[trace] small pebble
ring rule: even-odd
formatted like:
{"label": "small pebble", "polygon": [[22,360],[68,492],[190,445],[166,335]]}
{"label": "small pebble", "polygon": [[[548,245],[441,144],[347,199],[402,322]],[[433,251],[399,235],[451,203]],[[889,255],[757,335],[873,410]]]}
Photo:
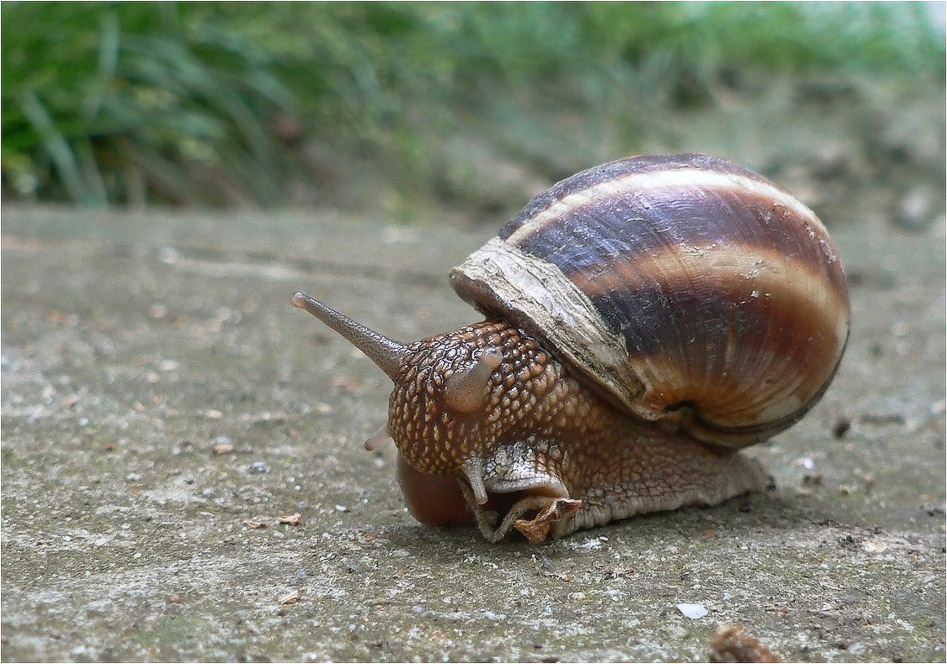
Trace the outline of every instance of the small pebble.
{"label": "small pebble", "polygon": [[810,457],[804,456],[793,461],[791,465],[794,466],[800,466],[808,470],[812,470],[815,466],[814,460]]}
{"label": "small pebble", "polygon": [[162,247],[158,253],[158,257],[161,262],[170,265],[172,265],[176,263],[178,259],[178,253],[176,249],[172,247]]}
{"label": "small pebble", "polygon": [[695,604],[684,603],[676,605],[676,608],[686,617],[690,619],[698,619],[708,615],[708,610],[703,604]]}
{"label": "small pebble", "polygon": [[903,228],[916,231],[921,231],[927,229],[933,224],[941,210],[942,202],[941,198],[933,188],[924,185],[920,185],[911,189],[902,196],[897,205],[894,217],[895,223]]}

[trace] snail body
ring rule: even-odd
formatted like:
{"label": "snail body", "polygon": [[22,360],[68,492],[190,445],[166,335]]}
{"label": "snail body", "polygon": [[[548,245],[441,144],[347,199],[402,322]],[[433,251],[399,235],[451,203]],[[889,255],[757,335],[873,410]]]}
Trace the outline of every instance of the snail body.
{"label": "snail body", "polygon": [[454,289],[487,317],[483,322],[402,346],[299,292],[292,299],[359,346],[394,382],[387,425],[370,446],[390,436],[398,447],[398,476],[410,512],[422,522],[433,525],[476,524],[489,541],[498,541],[514,528],[534,542],[637,514],[693,505],[711,505],[766,487],[767,475],[760,463],[739,453],[739,448],[768,439],[797,421],[819,400],[836,372],[849,334],[849,305],[844,270],[824,226],[805,205],[758,174],[714,157],[688,154],[626,158],[578,173],[537,196],[492,239],[449,274]]}

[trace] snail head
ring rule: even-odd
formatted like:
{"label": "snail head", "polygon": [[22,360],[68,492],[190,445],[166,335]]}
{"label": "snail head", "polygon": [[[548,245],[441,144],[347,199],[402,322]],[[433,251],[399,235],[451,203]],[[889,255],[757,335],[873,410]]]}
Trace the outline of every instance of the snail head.
{"label": "snail head", "polygon": [[394,440],[400,453],[399,464],[408,466],[417,473],[401,472],[403,490],[410,503],[411,487],[405,486],[404,477],[417,475],[465,476],[477,501],[482,505],[489,499],[483,482],[482,459],[491,452],[492,430],[495,424],[490,402],[498,377],[493,377],[503,362],[502,341],[489,324],[471,326],[406,345],[395,341],[362,325],[305,294],[298,291],[292,298],[293,306],[304,309],[338,332],[374,362],[395,384],[389,403],[389,419],[387,425],[365,443],[367,449],[374,449],[390,438]]}

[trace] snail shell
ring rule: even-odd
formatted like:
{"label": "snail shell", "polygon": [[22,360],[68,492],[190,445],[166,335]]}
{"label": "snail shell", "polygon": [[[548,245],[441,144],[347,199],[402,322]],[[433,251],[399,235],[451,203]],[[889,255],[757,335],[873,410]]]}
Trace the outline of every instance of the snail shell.
{"label": "snail shell", "polygon": [[529,331],[615,405],[643,420],[668,422],[707,442],[739,448],[766,439],[794,423],[820,398],[836,371],[849,335],[849,306],[845,275],[835,247],[818,217],[792,195],[757,174],[713,156],[688,154],[626,158],[578,173],[536,197],[490,241],[449,274],[455,291],[489,315],[500,316]]}

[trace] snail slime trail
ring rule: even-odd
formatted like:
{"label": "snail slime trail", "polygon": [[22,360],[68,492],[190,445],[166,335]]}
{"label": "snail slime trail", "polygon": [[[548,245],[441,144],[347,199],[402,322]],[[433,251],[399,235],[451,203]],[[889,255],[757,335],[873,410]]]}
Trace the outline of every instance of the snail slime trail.
{"label": "snail slime trail", "polygon": [[291,303],[310,312],[365,353],[393,380],[387,424],[365,445],[372,449],[390,437],[396,443],[398,476],[409,510],[420,522],[431,525],[475,524],[491,543],[515,530],[534,543],[634,515],[696,505],[712,505],[765,487],[768,475],[760,463],[740,453],[739,449],[768,439],[802,418],[828,388],[845,350],[850,322],[846,277],[837,251],[820,219],[791,194],[752,171],[707,154],[628,157],[575,174],[537,196],[493,238],[449,274],[453,289],[486,317],[484,321],[405,345],[392,340],[297,292]]}

